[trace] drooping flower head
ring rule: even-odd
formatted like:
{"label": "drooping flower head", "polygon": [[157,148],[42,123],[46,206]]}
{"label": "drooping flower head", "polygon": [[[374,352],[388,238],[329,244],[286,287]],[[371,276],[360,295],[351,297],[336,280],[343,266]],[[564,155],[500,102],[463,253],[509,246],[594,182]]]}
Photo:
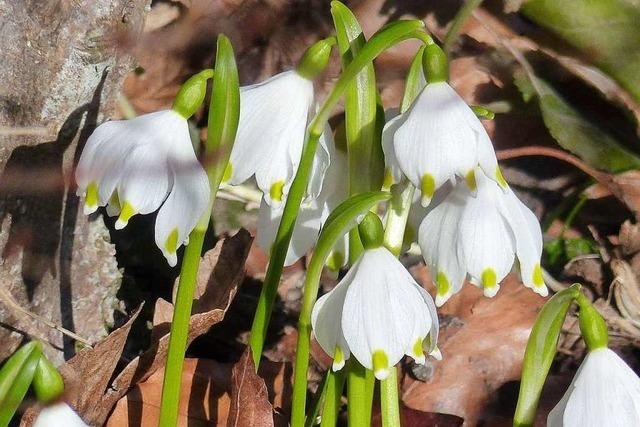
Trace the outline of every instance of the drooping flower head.
{"label": "drooping flower head", "polygon": [[[405,354],[411,356],[418,363],[425,363],[423,344],[427,343],[427,352],[438,355],[437,346],[438,320],[433,301],[428,293],[418,285],[406,269],[381,243],[381,238],[369,239],[361,230],[361,235],[365,249],[361,256],[335,288],[316,302],[312,314],[312,325],[316,339],[325,352],[333,357],[333,370],[340,370],[351,354],[365,367],[373,370],[377,379],[384,379],[389,371]],[[359,228],[370,227],[372,223],[381,230],[382,226],[378,217],[370,212]]]}
{"label": "drooping flower head", "polygon": [[468,274],[472,283],[483,287],[485,296],[493,297],[499,289],[499,284],[511,269],[517,256],[522,283],[544,297],[548,292],[545,285],[540,264],[542,249],[542,234],[537,218],[515,195],[508,187],[505,192],[493,181],[487,178],[478,168],[475,172],[478,193],[474,196],[466,186],[457,184],[426,216],[419,228],[419,242],[423,256],[432,273],[437,286],[436,305],[441,306],[453,294],[460,290]]}
{"label": "drooping flower head", "polygon": [[278,74],[261,83],[240,88],[240,111],[238,130],[224,181],[237,186],[254,176],[267,204],[279,204],[288,191],[298,168],[310,112],[314,104],[314,89],[312,80],[327,64],[333,43],[330,39],[325,39],[311,46],[305,54],[296,69]]}
{"label": "drooping flower head", "polygon": [[84,212],[89,214],[106,205],[108,215],[119,216],[114,228],[123,229],[134,214],[149,214],[159,209],[155,226],[155,241],[171,266],[175,266],[177,262],[176,250],[185,241],[209,203],[210,193],[207,175],[196,157],[189,133],[187,120],[183,114],[171,109],[143,115],[130,120],[109,121],[97,127],[86,143],[77,166],[75,175],[78,187],[78,195],[85,197]]}
{"label": "drooping flower head", "polygon": [[[446,182],[457,177],[464,178],[471,189],[475,189],[474,170],[479,166],[489,178],[506,188],[506,184],[500,172],[491,142],[483,126],[471,109],[446,81],[446,71],[429,74],[429,61],[440,57],[442,51],[434,44],[425,49],[425,71],[428,83],[408,110],[387,123],[384,134],[386,159],[388,163],[387,167],[396,182],[400,170],[421,192],[423,206],[427,206],[438,188]],[[446,58],[440,60],[446,64]],[[392,151],[390,146],[392,140]]]}

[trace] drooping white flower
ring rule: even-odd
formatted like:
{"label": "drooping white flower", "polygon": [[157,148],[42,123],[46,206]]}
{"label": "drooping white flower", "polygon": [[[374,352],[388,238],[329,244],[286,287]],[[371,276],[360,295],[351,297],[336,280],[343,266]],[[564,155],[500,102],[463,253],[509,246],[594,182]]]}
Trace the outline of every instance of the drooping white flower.
{"label": "drooping white flower", "polygon": [[264,192],[266,204],[279,204],[287,193],[299,165],[309,113],[314,101],[313,82],[292,70],[277,75],[261,83],[241,88],[239,125],[235,142],[231,154],[227,174],[228,182],[233,185],[241,184],[255,174],[258,187]]}
{"label": "drooping white flower", "polygon": [[505,192],[493,181],[489,180],[482,171],[476,169],[477,193],[475,197],[466,186],[457,184],[426,216],[419,228],[419,242],[423,256],[432,273],[437,286],[436,305],[440,306],[461,289],[467,273],[472,283],[483,287],[485,296],[493,297],[499,289],[499,284],[511,269],[517,256],[523,284],[544,297],[548,292],[545,285],[540,264],[542,249],[542,236],[540,226],[535,216],[515,195],[509,188]]}
{"label": "drooping white flower", "polygon": [[189,134],[187,120],[171,109],[148,114],[129,120],[109,121],[99,126],[89,138],[80,158],[76,171],[78,194],[85,197],[84,213],[89,214],[106,205],[108,214],[119,217],[114,228],[123,229],[134,214],[148,214],[159,209],[155,226],[155,241],[172,267],[177,263],[176,250],[186,239],[208,206],[210,193],[207,175],[195,155]]}
{"label": "drooping white flower", "polygon": [[46,407],[41,410],[32,427],[89,427],[68,404],[61,402]]}
{"label": "drooping white flower", "polygon": [[435,355],[439,354],[436,347],[438,326],[438,319],[433,301],[428,293],[418,285],[402,264],[384,246],[373,249],[366,249],[358,260],[335,288],[316,302],[312,314],[312,325],[316,339],[325,352],[333,357],[333,370],[340,370],[352,353],[365,368],[373,369],[377,379],[384,379],[388,374],[388,369],[398,363],[405,354],[411,356],[418,363],[425,363],[423,344],[427,338],[427,350]]}
{"label": "drooping white flower", "polygon": [[630,367],[613,351],[605,347],[590,351],[583,361],[568,389],[558,404],[549,414],[547,420],[548,427],[599,427],[606,426],[617,427],[640,426],[640,379]]}
{"label": "drooping white flower", "polygon": [[[288,266],[293,264],[310,250],[316,243],[321,226],[334,208],[347,197],[346,181],[347,183],[347,167],[345,153],[335,149],[331,130],[328,125],[321,137],[310,175],[306,196],[301,204],[284,265]],[[257,235],[257,244],[268,253],[275,238],[284,208],[284,203],[280,204],[269,205],[263,196],[258,216]],[[344,264],[345,252],[342,252],[342,261],[338,268]]]}
{"label": "drooping white flower", "polygon": [[[395,181],[399,180],[400,170],[421,192],[423,206],[427,206],[436,191],[442,184],[456,176],[463,178],[473,187],[475,167],[479,166],[488,177],[500,184],[504,188],[508,187],[499,170],[492,144],[483,126],[470,108],[458,94],[445,82],[429,83],[422,91],[408,110],[387,123],[383,137],[383,145],[389,169]],[[388,141],[393,140],[392,149]]]}

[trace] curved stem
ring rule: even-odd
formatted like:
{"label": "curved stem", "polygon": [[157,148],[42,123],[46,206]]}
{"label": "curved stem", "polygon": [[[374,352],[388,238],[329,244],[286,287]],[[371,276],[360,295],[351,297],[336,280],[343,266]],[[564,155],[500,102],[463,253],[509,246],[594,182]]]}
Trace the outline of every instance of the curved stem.
{"label": "curved stem", "polygon": [[459,33],[462,26],[475,9],[481,4],[483,0],[466,0],[465,3],[458,12],[453,20],[451,25],[445,37],[443,45],[443,50],[447,53],[449,52]]}
{"label": "curved stem", "polygon": [[411,38],[416,38],[433,43],[432,39],[423,30],[424,24],[420,21],[398,21],[384,27],[369,40],[358,54],[346,68],[343,73],[309,125],[306,140],[302,151],[300,163],[288,195],[274,243],[271,250],[271,256],[265,277],[263,286],[254,318],[249,341],[256,369],[258,368],[269,321],[272,311],[278,285],[282,274],[284,263],[301,203],[306,189],[313,160],[320,136],[331,113],[345,91],[349,82],[354,78],[362,68],[372,61],[381,53],[388,48],[404,40]]}

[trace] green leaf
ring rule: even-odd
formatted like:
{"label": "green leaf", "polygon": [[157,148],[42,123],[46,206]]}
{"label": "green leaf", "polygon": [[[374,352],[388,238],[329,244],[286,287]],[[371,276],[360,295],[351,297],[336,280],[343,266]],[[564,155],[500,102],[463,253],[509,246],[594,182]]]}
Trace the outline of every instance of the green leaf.
{"label": "green leaf", "polygon": [[540,25],[550,30],[582,52],[587,58],[620,83],[636,100],[640,101],[640,32],[638,28],[640,21],[640,8],[637,2],[625,0],[572,0],[569,7],[566,1],[530,0],[523,5],[522,12],[528,17]]}
{"label": "green leaf", "polygon": [[37,398],[40,402],[47,403],[59,397],[64,392],[64,382],[62,377],[55,367],[47,358],[44,354],[42,354],[33,377],[33,388]]}
{"label": "green leaf", "polygon": [[[381,188],[384,175],[384,158],[381,143],[381,136],[384,123],[384,112],[379,100],[373,63],[366,64],[353,80],[347,84],[345,95],[345,133],[348,155],[349,194],[352,195],[368,191],[374,191]],[[350,10],[345,5],[338,1],[331,1],[331,13],[333,17],[338,47],[341,57],[343,69],[349,65],[354,57],[366,43],[366,39],[356,18]],[[362,250],[362,246],[356,231],[350,234],[350,260],[354,261]]]}
{"label": "green leaf", "polygon": [[226,170],[230,154],[234,143],[238,125],[240,106],[239,81],[233,48],[228,38],[222,34],[218,35],[213,85],[208,120],[208,135],[206,148],[207,170],[213,192],[217,190]]}
{"label": "green leaf", "polygon": [[23,346],[12,355],[6,362],[0,371],[0,427],[5,427],[8,425],[27,392],[30,386],[42,353],[41,344],[35,341],[33,341]]}
{"label": "green leaf", "polygon": [[517,405],[513,425],[518,427],[533,426],[535,414],[546,377],[557,351],[557,345],[562,325],[569,307],[580,292],[580,284],[575,284],[570,287],[554,295],[543,307],[537,317],[527,344],[523,364],[521,381]]}
{"label": "green leaf", "polygon": [[636,155],[622,146],[612,137],[583,116],[560,96],[548,83],[537,77],[518,72],[515,76],[515,82],[523,95],[525,101],[531,99],[534,95],[538,97],[540,108],[544,122],[553,138],[564,148],[578,156],[590,166],[610,172],[617,172],[640,167],[640,158]]}
{"label": "green leaf", "polygon": [[412,61],[407,75],[402,102],[400,108],[400,112],[403,113],[407,111],[427,83],[425,78],[422,64],[422,60],[425,49],[425,46],[421,46]]}

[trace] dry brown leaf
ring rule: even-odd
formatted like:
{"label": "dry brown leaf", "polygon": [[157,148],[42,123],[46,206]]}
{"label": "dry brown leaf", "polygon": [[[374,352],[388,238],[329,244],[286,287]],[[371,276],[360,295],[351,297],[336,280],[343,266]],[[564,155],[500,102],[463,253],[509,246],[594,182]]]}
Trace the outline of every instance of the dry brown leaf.
{"label": "dry brown leaf", "polygon": [[[400,412],[400,424],[404,427],[457,427],[462,426],[464,420],[461,418],[454,415],[446,414],[425,412],[410,408],[402,404],[401,403]],[[377,408],[372,417],[372,426],[377,427],[382,425],[381,414]]]}
{"label": "dry brown leaf", "polygon": [[231,398],[230,410],[227,422],[227,427],[265,427],[274,425],[273,418],[273,408],[269,401],[267,388],[263,379],[256,374],[255,367],[251,355],[251,351],[248,346],[242,357],[234,366],[232,371]]}
{"label": "dry brown leaf", "polygon": [[[226,425],[231,400],[229,391],[230,387],[231,365],[223,364],[207,359],[185,359],[181,387],[181,398],[178,410],[178,427],[201,427],[216,425],[221,426]],[[158,425],[164,369],[159,369],[145,381],[137,385],[122,399],[117,404],[105,427],[154,427]]]}
{"label": "dry brown leaf", "polygon": [[[92,425],[102,425],[109,411],[100,405],[101,399],[105,393],[110,380],[119,361],[128,335],[133,323],[140,313],[142,306],[140,306],[123,326],[114,331],[92,348],[84,349],[58,369],[64,378],[65,390],[64,400],[77,411],[84,421]],[[32,426],[38,411],[35,407],[23,416],[21,426]]]}
{"label": "dry brown leaf", "polygon": [[[484,298],[480,289],[467,284],[440,309],[441,327],[439,344],[444,360],[433,362],[434,374],[430,380],[423,382],[405,376],[402,382],[402,400],[407,406],[421,411],[453,414],[465,418],[465,425],[476,425],[485,407],[495,396],[495,392],[505,383],[519,379],[526,344],[537,313],[546,300],[524,287],[512,273],[504,280],[496,298]],[[426,268],[421,266],[412,270],[423,283],[431,282]]]}
{"label": "dry brown leaf", "polygon": [[619,235],[619,245],[621,246],[623,255],[632,255],[640,251],[640,223],[633,223],[628,220],[622,224]]}
{"label": "dry brown leaf", "polygon": [[[198,277],[198,286],[200,299],[194,303],[194,313],[191,317],[188,338],[188,343],[206,332],[214,325],[222,320],[236,292],[237,288],[244,276],[244,264],[252,242],[252,238],[246,230],[242,229],[232,237],[220,240],[214,249],[206,253],[201,264]],[[131,387],[146,379],[164,365],[168,348],[169,335],[164,335],[145,353],[131,362],[115,379],[109,392],[102,401],[102,406],[111,409],[119,399],[123,397]],[[166,322],[155,326],[155,328],[166,327]],[[169,313],[164,313],[162,317],[167,317]],[[168,309],[165,304],[164,310]]]}
{"label": "dry brown leaf", "polygon": [[637,217],[640,216],[640,171],[632,170],[615,175],[609,175],[610,183],[606,186],[601,183],[594,184],[584,192],[590,199],[597,199],[613,195],[621,200]]}

